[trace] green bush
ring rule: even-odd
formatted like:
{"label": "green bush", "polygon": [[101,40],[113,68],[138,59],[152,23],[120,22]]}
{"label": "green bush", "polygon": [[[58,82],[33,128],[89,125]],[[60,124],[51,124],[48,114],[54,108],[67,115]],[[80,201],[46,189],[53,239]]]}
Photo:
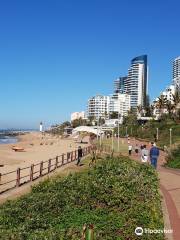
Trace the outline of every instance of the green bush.
{"label": "green bush", "polygon": [[[31,193],[15,201],[8,201],[0,207],[0,239],[23,240],[27,239],[32,240],[42,240],[46,239],[51,240],[79,240],[81,237],[82,228],[85,223],[95,225],[95,239],[102,240],[135,240],[140,238],[135,235],[134,231],[137,226],[153,229],[163,229],[163,221],[161,209],[160,196],[158,190],[158,180],[156,172],[151,166],[143,165],[124,157],[114,158],[115,159],[108,158],[97,164],[95,168],[83,173],[79,173],[63,178],[58,177],[52,180],[46,180],[33,188]],[[163,234],[143,234],[143,240],[164,240]]]}
{"label": "green bush", "polygon": [[168,154],[166,166],[173,168],[179,168],[180,170],[180,144],[178,147],[174,149]]}

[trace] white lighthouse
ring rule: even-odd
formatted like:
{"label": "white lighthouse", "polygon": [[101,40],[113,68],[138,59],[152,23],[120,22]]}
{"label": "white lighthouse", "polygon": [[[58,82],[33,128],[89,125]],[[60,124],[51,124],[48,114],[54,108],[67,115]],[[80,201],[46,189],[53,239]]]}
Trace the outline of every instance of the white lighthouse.
{"label": "white lighthouse", "polygon": [[42,132],[43,132],[43,123],[41,121],[40,124],[39,131]]}

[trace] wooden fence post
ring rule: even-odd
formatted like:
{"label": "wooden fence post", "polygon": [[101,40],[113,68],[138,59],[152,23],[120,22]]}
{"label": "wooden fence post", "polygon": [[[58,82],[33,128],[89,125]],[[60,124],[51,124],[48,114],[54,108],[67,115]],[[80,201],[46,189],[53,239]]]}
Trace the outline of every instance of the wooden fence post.
{"label": "wooden fence post", "polygon": [[64,154],[62,154],[62,165],[64,165]]}
{"label": "wooden fence post", "polygon": [[56,159],[55,168],[58,168],[58,156],[56,156]]}
{"label": "wooden fence post", "polygon": [[48,173],[50,173],[51,169],[51,159],[49,159],[48,162]]}
{"label": "wooden fence post", "polygon": [[74,160],[76,160],[77,156],[77,151],[75,149]]}
{"label": "wooden fence post", "polygon": [[33,181],[33,176],[34,168],[34,164],[32,164],[30,170],[30,181]]}
{"label": "wooden fence post", "polygon": [[69,160],[69,152],[67,152],[67,164]]}
{"label": "wooden fence post", "polygon": [[20,168],[18,168],[17,171],[17,176],[16,183],[16,187],[19,187],[20,185]]}
{"label": "wooden fence post", "polygon": [[0,183],[1,181],[2,174],[0,172]]}
{"label": "wooden fence post", "polygon": [[73,150],[71,153],[71,163],[73,160]]}
{"label": "wooden fence post", "polygon": [[43,168],[43,161],[41,161],[40,166],[40,176],[42,176]]}

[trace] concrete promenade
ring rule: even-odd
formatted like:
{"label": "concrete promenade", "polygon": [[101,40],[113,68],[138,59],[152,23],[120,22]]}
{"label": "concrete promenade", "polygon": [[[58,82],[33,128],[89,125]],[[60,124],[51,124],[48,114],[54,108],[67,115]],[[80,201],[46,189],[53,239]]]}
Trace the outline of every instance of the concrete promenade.
{"label": "concrete promenade", "polygon": [[[164,218],[165,224],[165,228],[167,229],[171,229],[173,230],[173,234],[167,234],[167,239],[172,240],[180,240],[180,170],[170,169],[163,166],[165,162],[165,153],[161,150],[160,155],[160,156],[158,160],[158,165],[157,169],[159,178],[160,180],[160,190],[162,194],[163,198],[163,202],[162,203]],[[147,148],[150,149],[150,145],[146,142],[142,142],[132,139],[131,143],[134,147],[136,142],[138,145],[142,144],[146,144]],[[140,161],[140,157],[138,154],[138,156],[133,152],[131,158]]]}

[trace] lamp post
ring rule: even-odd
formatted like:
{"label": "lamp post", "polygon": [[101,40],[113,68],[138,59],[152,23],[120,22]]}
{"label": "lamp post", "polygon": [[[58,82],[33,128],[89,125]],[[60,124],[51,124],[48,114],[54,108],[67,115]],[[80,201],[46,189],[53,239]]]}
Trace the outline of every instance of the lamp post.
{"label": "lamp post", "polygon": [[102,127],[100,127],[100,148],[102,144],[102,137],[101,133],[102,131]]}
{"label": "lamp post", "polygon": [[119,120],[120,114],[118,112],[118,153],[119,151],[120,146],[119,139]]}
{"label": "lamp post", "polygon": [[99,132],[98,125],[99,119],[99,115],[98,113],[97,124],[97,143],[99,138],[98,137]]}
{"label": "lamp post", "polygon": [[127,125],[126,127],[126,138],[127,136]]}
{"label": "lamp post", "polygon": [[157,141],[159,138],[159,130],[160,129],[156,128],[156,135]]}
{"label": "lamp post", "polygon": [[114,132],[114,129],[112,129],[112,152],[114,149],[114,141],[113,137],[114,133],[113,135]]}
{"label": "lamp post", "polygon": [[169,132],[170,130],[170,147],[171,149],[172,141],[172,129],[170,127]]}

